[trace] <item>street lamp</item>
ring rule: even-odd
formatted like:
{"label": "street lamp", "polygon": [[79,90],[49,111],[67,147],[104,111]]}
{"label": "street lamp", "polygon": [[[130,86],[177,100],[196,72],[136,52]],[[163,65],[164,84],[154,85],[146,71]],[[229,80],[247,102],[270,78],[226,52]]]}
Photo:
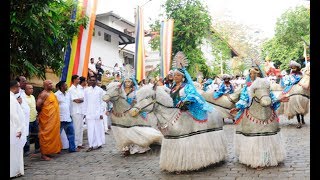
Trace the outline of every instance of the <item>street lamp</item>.
{"label": "street lamp", "polygon": [[148,0],[147,2],[140,6],[141,7],[142,7],[148,3],[152,1],[153,0]]}

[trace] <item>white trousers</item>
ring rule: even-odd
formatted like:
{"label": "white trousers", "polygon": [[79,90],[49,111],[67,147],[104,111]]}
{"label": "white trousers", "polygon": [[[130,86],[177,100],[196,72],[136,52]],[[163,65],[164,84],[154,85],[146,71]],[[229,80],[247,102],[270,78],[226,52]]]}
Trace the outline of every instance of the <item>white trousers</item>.
{"label": "white trousers", "polygon": [[68,149],[69,147],[69,142],[64,129],[62,129],[60,136],[62,143],[62,149]]}
{"label": "white trousers", "polygon": [[23,151],[23,147],[19,147],[14,144],[10,144],[10,177],[12,177],[16,176],[20,173],[22,175],[24,175],[24,166]]}
{"label": "white trousers", "polygon": [[75,134],[75,145],[78,146],[82,146],[83,144],[83,119],[84,115],[82,114],[73,114],[72,116],[74,128]]}
{"label": "white trousers", "polygon": [[111,126],[111,122],[110,117],[104,114],[103,117],[104,129],[106,133],[108,130],[108,126],[112,127]]}
{"label": "white trousers", "polygon": [[103,119],[86,119],[87,128],[87,132],[88,138],[89,147],[97,147],[102,145],[105,144],[105,137],[104,128]]}

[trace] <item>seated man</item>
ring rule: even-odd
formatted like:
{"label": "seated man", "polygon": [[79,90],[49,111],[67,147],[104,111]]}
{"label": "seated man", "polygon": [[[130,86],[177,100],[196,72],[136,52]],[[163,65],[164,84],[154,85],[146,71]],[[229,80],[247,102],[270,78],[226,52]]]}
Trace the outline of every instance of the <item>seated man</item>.
{"label": "seated man", "polygon": [[209,88],[209,87],[213,82],[214,81],[210,78],[208,79],[207,79],[203,85],[203,91],[207,91]]}
{"label": "seated man", "polygon": [[285,78],[282,78],[280,82],[280,85],[284,88],[283,93],[287,93],[292,87],[292,86],[296,84],[301,80],[302,76],[302,74],[300,70],[301,69],[301,65],[295,61],[291,61],[290,64],[291,71],[289,75]]}
{"label": "seated man", "polygon": [[222,76],[222,80],[224,81],[220,84],[218,91],[214,92],[213,97],[215,99],[216,99],[220,97],[225,94],[232,94],[234,92],[234,88],[232,84],[230,83],[230,79],[231,79],[230,75],[226,74]]}

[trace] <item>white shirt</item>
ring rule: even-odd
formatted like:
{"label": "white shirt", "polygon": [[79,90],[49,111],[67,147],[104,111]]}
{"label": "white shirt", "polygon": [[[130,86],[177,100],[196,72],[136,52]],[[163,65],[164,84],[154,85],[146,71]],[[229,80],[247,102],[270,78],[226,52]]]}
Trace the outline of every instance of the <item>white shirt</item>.
{"label": "white shirt", "polygon": [[114,72],[115,73],[120,72],[120,67],[115,67],[113,68]]}
{"label": "white shirt", "polygon": [[78,114],[83,114],[82,108],[83,104],[83,101],[82,103],[78,103],[74,102],[75,99],[79,99],[82,98],[82,99],[84,98],[84,94],[83,90],[80,90],[81,85],[77,85],[77,87],[72,84],[70,88],[68,90],[69,93],[71,97],[70,96],[71,104],[71,115]]}
{"label": "white shirt", "polygon": [[[26,142],[26,138],[27,134],[25,134],[25,130],[26,128],[24,120],[25,120],[24,113],[21,106],[17,100],[14,93],[10,91],[10,144],[22,144],[21,146],[22,149],[25,142]],[[16,138],[16,134],[19,132],[21,132],[21,137],[20,139]]]}
{"label": "white shirt", "polygon": [[88,66],[89,69],[95,72],[97,72],[95,63],[91,63],[91,61]]}
{"label": "white shirt", "polygon": [[97,86],[94,87],[94,89],[92,86],[88,87],[87,87],[84,92],[84,115],[85,115],[87,119],[99,119],[101,114],[102,116],[104,111],[102,104],[103,102],[102,98],[103,96],[103,89]]}
{"label": "white shirt", "polygon": [[[85,89],[87,88],[80,85],[79,84],[77,88],[81,95],[82,93],[83,95],[84,98],[84,93]],[[83,115],[84,113],[84,102],[82,103],[80,103],[81,111]]]}
{"label": "white shirt", "polygon": [[59,103],[60,115],[60,121],[63,122],[70,122],[72,121],[70,111],[70,94],[67,92],[66,91],[64,95],[59,89],[55,94],[57,98]]}
{"label": "white shirt", "polygon": [[26,95],[24,90],[20,88],[20,89],[19,93],[15,94],[15,97],[18,98],[20,96],[22,99],[22,103],[20,104],[24,113],[25,121],[25,132],[28,137],[29,133],[29,129],[30,115],[30,108],[28,104],[26,99]]}
{"label": "white shirt", "polygon": [[215,91],[217,91],[219,89],[219,85],[215,83],[213,83],[209,85],[208,88],[209,89]]}

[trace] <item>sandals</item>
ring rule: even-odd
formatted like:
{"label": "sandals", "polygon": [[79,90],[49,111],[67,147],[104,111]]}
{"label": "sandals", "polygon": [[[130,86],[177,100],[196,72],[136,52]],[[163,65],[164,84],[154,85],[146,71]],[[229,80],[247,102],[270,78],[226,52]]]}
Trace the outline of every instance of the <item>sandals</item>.
{"label": "sandals", "polygon": [[93,147],[91,147],[87,149],[86,152],[89,152],[93,150]]}
{"label": "sandals", "polygon": [[45,155],[42,155],[41,158],[41,160],[48,161],[52,160],[53,159]]}
{"label": "sandals", "polygon": [[302,127],[300,123],[295,127],[299,129]]}

